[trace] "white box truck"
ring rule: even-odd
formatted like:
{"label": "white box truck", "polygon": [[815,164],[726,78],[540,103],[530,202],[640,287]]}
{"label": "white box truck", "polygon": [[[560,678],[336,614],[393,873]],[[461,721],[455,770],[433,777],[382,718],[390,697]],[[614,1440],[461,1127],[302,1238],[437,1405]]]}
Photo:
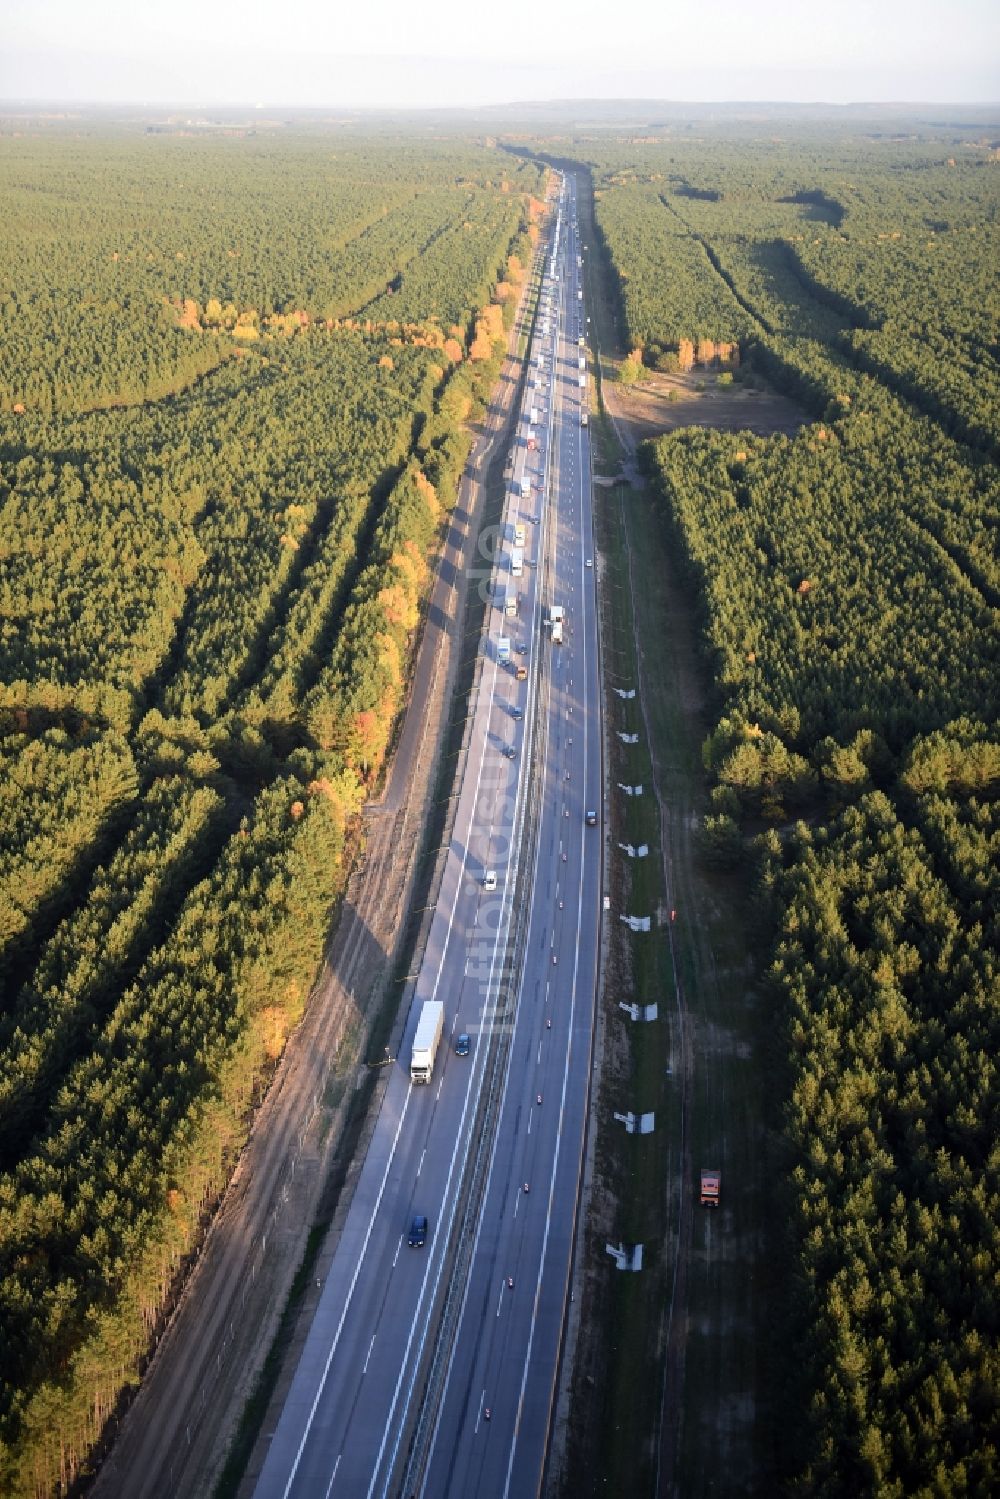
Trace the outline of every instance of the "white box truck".
{"label": "white box truck", "polygon": [[578,381],[580,390],[586,390],[586,374],[581,374]]}
{"label": "white box truck", "polygon": [[563,621],[560,619],[553,622],[551,628],[551,637],[553,644],[563,643]]}
{"label": "white box truck", "polygon": [[520,481],[520,494],[522,498],[526,499],[530,497],[531,489],[531,481],[529,476],[523,475]]}
{"label": "white box truck", "polygon": [[437,1000],[428,1000],[423,1003],[413,1044],[410,1073],[412,1083],[430,1083],[434,1064],[444,1025],[444,1003]]}
{"label": "white box truck", "polygon": [[532,426],[537,426],[539,421],[539,410],[537,406],[531,406],[529,412],[529,424]]}
{"label": "white box truck", "polygon": [[523,569],[523,550],[517,546],[511,549],[511,570],[512,576],[517,577],[522,575]]}
{"label": "white box truck", "polygon": [[514,523],[513,539],[515,544],[523,547],[526,541],[526,527],[524,522],[519,521]]}
{"label": "white box truck", "polygon": [[500,635],[497,640],[497,657],[498,661],[502,666],[510,663],[512,655],[512,645],[510,637]]}
{"label": "white box truck", "polygon": [[508,589],[504,596],[504,612],[505,616],[516,616],[518,611],[518,595],[516,590]]}
{"label": "white box truck", "polygon": [[582,371],[586,370],[586,357],[582,355],[578,356],[578,368]]}

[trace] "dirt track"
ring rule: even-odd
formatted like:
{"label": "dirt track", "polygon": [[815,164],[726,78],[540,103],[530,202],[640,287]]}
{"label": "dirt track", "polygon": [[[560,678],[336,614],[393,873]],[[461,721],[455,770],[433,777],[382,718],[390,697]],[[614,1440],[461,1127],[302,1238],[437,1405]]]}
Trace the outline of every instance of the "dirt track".
{"label": "dirt track", "polygon": [[[248,1395],[273,1339],[309,1234],[352,1091],[364,1075],[337,1067],[338,1049],[351,1053],[375,1014],[405,923],[423,825],[434,786],[435,764],[460,644],[452,627],[464,604],[468,554],[481,495],[478,478],[464,478],[441,557],[414,674],[411,696],[385,793],[365,814],[366,845],[362,861],[350,880],[339,924],[304,1019],[291,1040],[183,1294],[91,1492],[98,1499],[205,1499],[213,1490]],[[520,369],[516,351],[520,317],[515,324],[497,392],[466,472],[473,476],[506,425]]]}
{"label": "dirt track", "polygon": [[[691,1259],[694,1204],[694,1164],[691,1146],[694,1055],[691,1019],[671,927],[667,926],[675,990],[676,1046],[675,1082],[679,1095],[678,1180],[676,1184],[676,1231],[672,1272],[668,1275],[669,1295],[663,1332],[666,1364],[664,1374],[657,1467],[659,1495],[673,1495],[679,1431],[676,1415],[683,1407],[684,1363],[688,1313],[688,1273]],[[671,821],[677,810],[669,805],[664,795],[662,773],[658,764],[657,742],[649,721],[648,665],[641,635],[636,636],[639,698],[645,733],[654,766],[654,790],[658,807],[664,892],[668,908],[677,905],[677,884],[674,866]],[[644,486],[636,464],[637,443],[655,433],[648,431],[649,418],[636,417],[634,404],[619,400],[622,390],[610,381],[603,383],[603,401],[625,455],[624,476],[635,489]],[[636,615],[633,547],[628,530],[627,511],[623,503],[621,510],[623,534],[626,540],[633,619]],[[668,1196],[674,1185],[667,1183]]]}
{"label": "dirt track", "polygon": [[761,435],[792,434],[801,426],[805,416],[795,403],[776,392],[754,386],[718,384],[718,372],[698,369],[688,374],[668,375],[650,372],[641,385],[623,386],[610,377],[603,381],[603,399],[622,440],[632,447],[645,440],[682,427],[698,426],[731,431],[749,430]]}
{"label": "dirt track", "polygon": [[[702,868],[694,847],[701,789],[699,746],[705,730],[703,684],[684,619],[687,606],[653,554],[644,505],[623,503],[621,525],[626,541],[634,617],[646,621],[636,638],[640,701],[653,763],[653,786],[658,802],[667,904],[680,912],[682,952],[674,952],[675,928],[668,925],[677,998],[674,1080],[679,1084],[677,1184],[665,1183],[675,1216],[662,1343],[665,1359],[657,1467],[659,1496],[710,1493],[724,1472],[733,1493],[751,1492],[757,1480],[755,1449],[759,1379],[755,1366],[766,1293],[762,1285],[759,1184],[763,1143],[758,1068],[746,950],[736,912],[723,906],[727,891]],[[634,463],[635,444],[650,433],[642,421],[633,420],[631,394],[609,382],[604,385],[604,402],[626,454],[625,477],[637,493],[643,485]],[[726,1198],[718,1217],[704,1215],[697,1204],[697,1167],[721,1162],[727,1167]],[[793,430],[802,420],[791,404],[765,393],[759,401],[760,430]],[[664,719],[664,691],[656,676],[667,667],[672,677],[676,717],[669,732]],[[750,425],[737,414],[732,425]]]}

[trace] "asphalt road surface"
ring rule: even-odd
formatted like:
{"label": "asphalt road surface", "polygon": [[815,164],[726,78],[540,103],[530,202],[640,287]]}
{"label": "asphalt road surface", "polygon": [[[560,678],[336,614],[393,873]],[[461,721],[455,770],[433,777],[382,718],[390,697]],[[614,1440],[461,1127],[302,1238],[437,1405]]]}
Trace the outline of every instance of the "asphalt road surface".
{"label": "asphalt road surface", "polygon": [[[579,338],[585,325],[571,183],[563,198],[549,251],[503,529],[495,541],[494,598],[518,591],[518,616],[490,608],[450,851],[404,1037],[332,1267],[257,1486],[257,1499],[535,1494],[542,1482],[565,1311],[585,1127],[596,985],[601,861],[599,690],[588,427],[583,429]],[[443,999],[447,1024],[430,1085],[410,1084],[410,1050],[421,1003]],[[406,1237],[415,1213],[430,1220],[426,1245],[411,1249]],[[547,620],[552,603],[565,607],[564,642],[555,644]],[[514,526],[525,526],[523,572],[511,573]],[[464,1031],[473,1038],[469,1056],[455,1055],[454,1038]],[[496,892],[483,890],[486,871],[497,873]],[[539,414],[528,449],[530,408]],[[500,639],[510,640],[511,662],[505,664]]]}

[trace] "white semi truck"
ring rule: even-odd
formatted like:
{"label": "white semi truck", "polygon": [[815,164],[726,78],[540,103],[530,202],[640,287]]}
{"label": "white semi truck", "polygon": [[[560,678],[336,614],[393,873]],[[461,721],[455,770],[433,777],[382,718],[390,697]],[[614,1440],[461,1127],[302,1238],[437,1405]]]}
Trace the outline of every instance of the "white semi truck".
{"label": "white semi truck", "polygon": [[413,1043],[410,1074],[412,1083],[430,1083],[433,1072],[434,1064],[444,1026],[444,1003],[437,1000],[428,1000],[423,1003]]}

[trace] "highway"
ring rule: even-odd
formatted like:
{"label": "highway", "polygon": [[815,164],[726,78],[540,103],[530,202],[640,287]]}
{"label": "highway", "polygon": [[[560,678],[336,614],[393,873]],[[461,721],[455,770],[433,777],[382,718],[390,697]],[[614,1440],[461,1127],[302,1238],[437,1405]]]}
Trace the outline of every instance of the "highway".
{"label": "highway", "polygon": [[[588,428],[581,427],[584,314],[572,183],[565,186],[543,261],[545,272],[501,538],[482,549],[496,557],[492,593],[449,852],[402,1042],[329,1275],[256,1489],[257,1499],[535,1494],[542,1483],[565,1312],[588,1099],[601,891],[601,737]],[[445,1002],[446,1028],[430,1086],[410,1084],[408,1061],[420,1006],[431,997]],[[565,642],[554,644],[546,616],[555,602],[566,610]],[[410,1249],[406,1236],[415,1213],[430,1220],[426,1245]],[[515,524],[525,528],[523,573],[511,572]],[[463,1031],[473,1039],[468,1057],[455,1054],[454,1038]],[[517,618],[502,613],[503,595],[518,590]],[[511,663],[501,661],[500,637],[511,641]],[[488,869],[498,875],[495,893],[482,887]]]}

